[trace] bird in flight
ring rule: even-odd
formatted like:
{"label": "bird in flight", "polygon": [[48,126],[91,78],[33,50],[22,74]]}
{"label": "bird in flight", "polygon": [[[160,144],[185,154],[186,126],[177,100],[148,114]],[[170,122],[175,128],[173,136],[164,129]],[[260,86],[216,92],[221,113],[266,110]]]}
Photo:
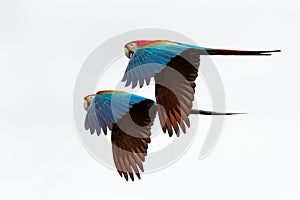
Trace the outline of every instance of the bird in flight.
{"label": "bird in flight", "polygon": [[198,75],[198,70],[200,63],[200,55],[225,55],[248,56],[268,56],[275,52],[280,52],[280,50],[264,51],[231,50],[225,49],[216,49],[181,43],[165,40],[137,40],[127,43],[125,46],[125,54],[130,60],[122,79],[126,86],[131,85],[133,89],[138,85],[142,88],[145,82],[148,86],[152,77],[154,77],[155,83],[155,95],[158,106],[157,110],[162,128],[165,134],[167,131],[170,137],[173,135],[173,130],[179,137],[180,129],[185,133],[190,124],[188,116],[192,113],[192,103],[194,99],[195,88],[196,86],[195,81]]}
{"label": "bird in flight", "polygon": [[[132,181],[134,181],[134,173],[140,180],[140,171],[144,172],[143,163],[147,154],[148,145],[151,141],[151,127],[155,118],[157,110],[157,105],[155,101],[144,97],[122,91],[110,90],[103,90],[105,91],[100,91],[95,94],[87,95],[84,99],[84,109],[87,111],[84,125],[86,130],[89,130],[91,134],[97,133],[98,136],[102,132],[106,135],[109,128],[111,132],[112,152],[115,165],[120,176],[123,177],[128,181],[129,176]],[[222,113],[192,109],[191,114],[214,115],[228,115],[239,114],[237,113]]]}

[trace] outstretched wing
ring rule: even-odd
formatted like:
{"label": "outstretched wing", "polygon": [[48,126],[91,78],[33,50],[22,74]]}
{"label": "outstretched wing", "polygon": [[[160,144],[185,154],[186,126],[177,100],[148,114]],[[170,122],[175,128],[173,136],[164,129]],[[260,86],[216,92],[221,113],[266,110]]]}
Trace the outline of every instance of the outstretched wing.
{"label": "outstretched wing", "polygon": [[126,81],[126,86],[132,84],[132,88],[136,87],[138,83],[141,88],[145,81],[147,85],[149,84],[151,77],[153,77],[163,69],[167,66],[165,65],[170,62],[170,60],[180,54],[187,49],[191,48],[191,47],[183,45],[173,42],[167,42],[165,43],[151,46],[142,48],[138,48],[134,53],[132,57],[129,62],[122,80],[123,82]]}
{"label": "outstretched wing", "polygon": [[185,125],[190,126],[189,118],[188,117],[191,111],[192,107],[192,103],[194,99],[195,87],[196,86],[195,81],[198,75],[198,70],[200,63],[200,51],[193,49],[187,49],[180,55],[174,58],[166,65],[170,66],[164,69],[160,73],[155,76],[155,93],[158,105],[157,109],[161,125],[164,132],[168,131],[170,137],[173,135],[173,128],[178,137],[180,132],[180,126],[184,133],[186,130]]}
{"label": "outstretched wing", "polygon": [[128,174],[133,182],[134,180],[134,172],[140,180],[140,171],[144,171],[142,162],[144,161],[147,154],[148,144],[151,142],[150,137],[151,133],[150,130],[154,120],[156,113],[154,101],[148,99],[140,102],[133,105],[128,114],[126,114],[114,124],[113,123],[111,140],[113,145],[112,146],[113,156],[116,167],[121,177],[124,175],[125,179],[128,180]]}
{"label": "outstretched wing", "polygon": [[99,91],[94,97],[92,103],[88,108],[85,120],[85,129],[88,130],[89,128],[91,135],[96,131],[98,136],[103,130],[105,136],[107,133],[107,128],[112,129],[112,124],[114,123],[123,116],[128,113],[130,109],[134,104],[139,102],[145,100],[146,98],[140,96],[134,95],[121,91]]}

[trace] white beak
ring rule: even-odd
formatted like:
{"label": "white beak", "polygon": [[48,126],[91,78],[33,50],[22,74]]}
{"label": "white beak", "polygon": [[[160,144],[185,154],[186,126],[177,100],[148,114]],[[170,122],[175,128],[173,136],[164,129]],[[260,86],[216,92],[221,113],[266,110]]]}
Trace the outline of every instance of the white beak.
{"label": "white beak", "polygon": [[85,110],[87,111],[88,109],[88,102],[85,100],[84,99],[83,105]]}

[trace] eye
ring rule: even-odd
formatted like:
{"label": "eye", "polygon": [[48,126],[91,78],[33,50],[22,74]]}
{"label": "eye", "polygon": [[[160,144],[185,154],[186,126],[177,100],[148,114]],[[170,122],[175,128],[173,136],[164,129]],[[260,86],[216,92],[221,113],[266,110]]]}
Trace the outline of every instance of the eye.
{"label": "eye", "polygon": [[130,46],[133,46],[135,44],[131,43]]}

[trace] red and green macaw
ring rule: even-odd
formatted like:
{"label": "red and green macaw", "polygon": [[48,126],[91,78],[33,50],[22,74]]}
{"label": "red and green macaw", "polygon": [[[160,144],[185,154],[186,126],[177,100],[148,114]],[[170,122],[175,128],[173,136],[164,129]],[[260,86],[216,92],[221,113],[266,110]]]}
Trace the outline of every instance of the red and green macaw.
{"label": "red and green macaw", "polygon": [[216,49],[209,48],[193,45],[180,43],[166,40],[137,40],[127,43],[125,46],[125,54],[130,59],[124,75],[122,81],[126,82],[125,86],[132,85],[132,89],[137,86],[143,87],[144,82],[148,85],[152,77],[154,77],[155,83],[155,93],[157,104],[162,105],[157,107],[157,109],[161,125],[164,132],[168,131],[170,137],[173,135],[173,129],[178,136],[181,128],[186,133],[186,126],[190,126],[189,118],[188,117],[191,113],[195,90],[196,85],[195,81],[198,75],[198,70],[200,63],[200,55],[245,55],[266,56],[271,55],[272,52],[278,52],[281,50],[267,51],[250,51],[238,50]]}
{"label": "red and green macaw", "polygon": [[[149,112],[151,107],[156,104],[154,101],[137,95],[131,95],[125,92],[119,91],[100,91],[95,94],[89,95],[84,98],[84,107],[87,112],[85,120],[85,129],[89,130],[92,135],[95,131],[99,136],[102,131],[106,136],[107,132],[107,129],[111,130],[111,137],[113,157],[115,165],[121,177],[122,177],[122,173],[128,182],[128,174],[133,182],[134,179],[134,172],[140,180],[140,175],[139,170],[144,171],[142,162],[144,161],[147,153],[148,144],[150,143],[151,127],[156,114],[156,112]],[[130,123],[132,119],[134,124]]]}
{"label": "red and green macaw", "polygon": [[[150,137],[151,135],[151,129],[157,110],[156,102],[150,99],[149,99],[122,91],[106,90],[89,95],[84,98],[84,107],[87,112],[85,120],[85,129],[90,131],[91,134],[97,133],[98,136],[102,131],[106,136],[107,132],[107,129],[111,130],[111,137],[113,157],[115,165],[121,177],[123,174],[127,181],[129,176],[133,182],[134,178],[134,172],[140,180],[140,171],[144,172],[143,163],[147,154],[148,145],[151,141]],[[221,113],[199,110],[192,110],[191,114],[216,115],[225,115],[238,114],[236,113]]]}

